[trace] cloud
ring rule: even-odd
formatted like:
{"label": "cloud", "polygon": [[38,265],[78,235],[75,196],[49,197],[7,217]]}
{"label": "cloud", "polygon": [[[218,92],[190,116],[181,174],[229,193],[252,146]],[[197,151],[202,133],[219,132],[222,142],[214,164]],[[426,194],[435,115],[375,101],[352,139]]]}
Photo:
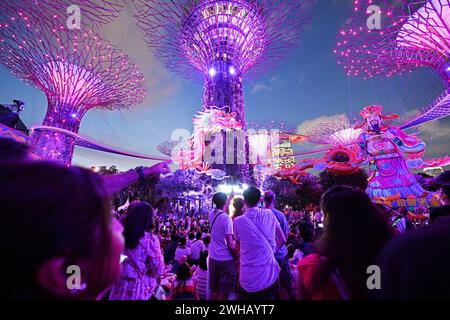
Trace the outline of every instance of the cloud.
{"label": "cloud", "polygon": [[296,84],[297,88],[303,85],[306,81],[306,73],[302,72],[291,71],[289,77],[283,77],[279,72],[273,76],[268,80],[268,84],[261,83],[257,83],[252,87],[251,94],[272,92],[281,90],[286,88],[290,84]]}
{"label": "cloud", "polygon": [[306,83],[306,74],[304,73],[299,73],[297,76],[297,87],[299,87]]}
{"label": "cloud", "polygon": [[136,24],[136,19],[134,18],[131,6],[125,6],[124,10],[120,16],[110,24],[104,26],[101,31],[102,35],[111,42],[122,49],[139,68],[144,75],[147,84],[148,94],[144,102],[138,108],[143,106],[150,107],[160,104],[164,100],[172,96],[182,90],[182,79],[174,73],[167,69],[155,56],[153,51],[149,49],[141,34]]}
{"label": "cloud", "polygon": [[421,139],[427,144],[427,148],[426,157],[429,158],[442,157],[450,154],[450,146],[449,142],[450,132],[450,119],[444,119],[443,120],[435,121],[431,123],[422,126],[418,128],[420,135]]}
{"label": "cloud", "polygon": [[[425,124],[416,128],[419,133],[420,138],[427,144],[427,150],[424,158],[436,158],[445,156],[450,154],[450,145],[448,142],[448,137],[450,137],[450,118],[445,118],[440,120]],[[418,109],[414,109],[407,112],[402,118],[402,123],[408,122],[421,115],[421,111]]]}
{"label": "cloud", "polygon": [[251,92],[251,94],[254,94],[262,92],[269,92],[273,90],[273,88],[263,84],[255,84],[252,89]]}
{"label": "cloud", "polygon": [[299,124],[297,128],[297,132],[301,134],[305,134],[309,131],[314,127],[325,121],[330,120],[335,118],[342,114],[337,114],[335,115],[326,116],[322,116],[312,119],[303,121],[303,122]]}

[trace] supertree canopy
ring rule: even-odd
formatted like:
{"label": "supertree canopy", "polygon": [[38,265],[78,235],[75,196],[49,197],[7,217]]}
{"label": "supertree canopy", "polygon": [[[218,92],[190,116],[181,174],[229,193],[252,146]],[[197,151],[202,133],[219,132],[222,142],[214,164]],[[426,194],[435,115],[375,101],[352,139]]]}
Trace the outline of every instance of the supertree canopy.
{"label": "supertree canopy", "polygon": [[[412,56],[408,58],[414,62],[415,61],[419,64],[429,65],[437,70],[443,78],[447,85],[450,85],[450,0],[426,0],[410,2],[407,7],[408,11],[407,21],[402,26],[397,37],[397,46],[408,52],[413,52]],[[401,54],[403,50],[398,50],[398,59],[402,58]]]}
{"label": "supertree canopy", "polygon": [[148,44],[168,67],[189,79],[197,75],[205,79],[206,85],[204,99],[204,108],[216,107],[220,108],[227,107],[238,114],[238,120],[244,120],[242,81],[242,76],[255,76],[277,65],[278,60],[289,50],[298,44],[302,28],[307,21],[307,11],[305,7],[309,0],[274,1],[270,0],[180,0],[172,1],[158,0],[154,1],[136,0],[138,25],[143,31]]}
{"label": "supertree canopy", "polygon": [[[396,74],[400,74],[411,70],[414,66],[394,59],[391,51],[395,44],[395,40],[404,20],[404,1],[383,0],[375,2],[371,0],[355,0],[353,4],[353,9],[339,33],[339,38],[335,51],[337,62],[342,65],[347,74],[351,76],[360,76],[365,78],[369,78],[380,75],[390,76]],[[371,15],[375,15],[373,19],[379,19],[379,25],[370,25],[369,20]],[[379,7],[372,7],[374,5]]]}
{"label": "supertree canopy", "polygon": [[312,143],[321,145],[342,146],[347,146],[356,143],[359,137],[363,130],[355,128],[351,124],[347,116],[343,114],[340,114],[335,116],[328,119],[322,121],[311,128],[305,135],[308,141]]}
{"label": "supertree canopy", "polygon": [[286,1],[264,0],[175,0],[171,1],[161,0],[135,0],[138,24],[148,45],[167,66],[187,78],[199,78],[205,80],[205,89],[203,99],[203,110],[212,109],[225,110],[236,114],[236,119],[242,123],[245,130],[244,94],[242,83],[244,77],[254,77],[276,66],[281,57],[298,44],[302,30],[307,21],[309,0],[290,0]]}
{"label": "supertree canopy", "polygon": [[337,60],[344,68],[348,75],[369,78],[380,75],[385,76],[390,76],[407,72],[419,67],[434,67],[441,75],[448,86],[450,73],[449,62],[450,47],[449,42],[449,33],[450,17],[449,0],[383,0],[376,2],[372,0],[355,0],[353,10],[345,25],[340,32],[336,50]]}
{"label": "supertree canopy", "polygon": [[[0,22],[0,60],[13,74],[29,84],[44,92],[48,100],[48,107],[43,126],[60,128],[73,132],[78,132],[81,120],[85,113],[92,108],[113,109],[129,107],[142,102],[146,94],[146,89],[143,76],[122,51],[102,39],[94,31],[73,30],[69,31],[56,28],[50,28],[45,24],[36,23],[19,15],[12,19]],[[45,159],[61,161],[66,164],[70,164],[74,147],[75,138],[60,132],[40,130],[34,133],[34,152]]]}

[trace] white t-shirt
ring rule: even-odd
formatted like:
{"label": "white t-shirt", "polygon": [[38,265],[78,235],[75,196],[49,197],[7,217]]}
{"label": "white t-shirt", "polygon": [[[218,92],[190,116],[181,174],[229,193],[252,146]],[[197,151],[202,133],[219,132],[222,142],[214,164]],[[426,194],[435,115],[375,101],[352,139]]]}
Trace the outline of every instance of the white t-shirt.
{"label": "white t-shirt", "polygon": [[195,261],[200,259],[200,255],[201,251],[207,250],[202,240],[194,240],[191,245],[190,247],[191,251],[191,259]]}
{"label": "white t-shirt", "polygon": [[[270,209],[249,208],[243,216],[237,217],[234,221],[234,227],[236,240],[240,242],[240,285],[248,292],[256,292],[268,288],[273,285],[279,276],[280,268],[274,256],[276,245],[276,229],[278,222],[275,216]],[[260,233],[255,228],[257,227],[267,240],[271,248],[270,249],[264,243],[264,239],[261,239]]]}
{"label": "white t-shirt", "polygon": [[183,256],[187,256],[186,257],[191,254],[191,249],[189,247],[183,248],[177,247],[175,253],[175,259],[179,261],[180,261]]}
{"label": "white t-shirt", "polygon": [[[219,261],[229,261],[234,259],[228,248],[226,241],[226,235],[233,235],[233,226],[232,219],[224,211],[216,210],[212,210],[209,216],[209,222],[212,229],[210,230],[211,238],[211,242],[209,248],[210,253],[209,256],[213,259]],[[215,218],[216,214],[219,215],[213,226],[212,224]]]}

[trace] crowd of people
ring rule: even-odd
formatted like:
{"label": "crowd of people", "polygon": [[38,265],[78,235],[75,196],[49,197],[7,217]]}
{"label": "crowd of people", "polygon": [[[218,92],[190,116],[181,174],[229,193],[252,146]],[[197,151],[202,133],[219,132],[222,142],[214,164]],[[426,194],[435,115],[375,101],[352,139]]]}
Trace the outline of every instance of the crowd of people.
{"label": "crowd of people", "polygon": [[[437,180],[442,206],[431,210],[420,208],[413,213],[403,208],[392,209],[374,203],[363,190],[343,185],[333,186],[322,195],[319,207],[296,213],[277,210],[277,195],[269,189],[263,193],[252,185],[239,196],[216,192],[212,199],[213,207],[208,215],[195,215],[182,218],[167,212],[158,212],[147,202],[135,201],[119,213],[112,206],[111,198],[114,193],[150,175],[170,173],[167,163],[106,177],[86,169],[62,166],[33,158],[27,147],[10,140],[0,139],[0,199],[4,230],[0,247],[6,260],[2,265],[4,288],[1,295],[8,299],[27,299],[192,300],[333,300],[450,298],[450,260],[447,254],[450,242],[450,172],[444,172]],[[370,286],[371,270],[380,270],[379,278]]]}

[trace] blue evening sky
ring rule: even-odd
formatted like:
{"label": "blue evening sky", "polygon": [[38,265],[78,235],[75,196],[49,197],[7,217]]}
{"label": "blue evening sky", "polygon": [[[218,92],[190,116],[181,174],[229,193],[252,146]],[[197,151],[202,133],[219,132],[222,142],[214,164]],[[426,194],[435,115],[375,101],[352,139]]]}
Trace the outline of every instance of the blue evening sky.
{"label": "blue evening sky", "polygon": [[[260,79],[244,81],[245,91],[247,120],[282,120],[299,127],[300,131],[306,130],[314,123],[334,114],[346,113],[353,119],[362,107],[371,104],[383,104],[386,112],[396,112],[406,118],[412,113],[423,108],[441,93],[443,89],[438,76],[431,70],[419,70],[410,74],[387,79],[365,80],[347,77],[340,66],[336,64],[333,51],[338,31],[351,7],[352,0],[316,0],[313,10],[311,24],[303,34],[302,45],[283,60],[279,69],[272,70]],[[130,12],[126,10],[118,19],[102,31],[109,40],[122,48],[142,69],[148,82],[149,94],[144,103],[129,110],[112,111],[90,110],[82,121],[80,133],[107,144],[123,149],[147,154],[160,155],[156,148],[162,141],[169,140],[174,129],[183,128],[192,130],[192,119],[196,111],[200,110],[203,90],[202,84],[185,80],[164,67],[153,55],[140,37]],[[46,99],[42,93],[13,77],[5,68],[0,66],[0,103],[11,103],[12,99],[19,99],[27,102],[22,118],[28,126],[41,123],[45,115]],[[117,156],[76,148],[74,163],[82,166],[101,165],[118,165],[122,170],[151,162]],[[428,156],[442,156],[450,151],[450,145],[446,142],[450,133],[447,119],[421,128],[422,137],[429,146]]]}

